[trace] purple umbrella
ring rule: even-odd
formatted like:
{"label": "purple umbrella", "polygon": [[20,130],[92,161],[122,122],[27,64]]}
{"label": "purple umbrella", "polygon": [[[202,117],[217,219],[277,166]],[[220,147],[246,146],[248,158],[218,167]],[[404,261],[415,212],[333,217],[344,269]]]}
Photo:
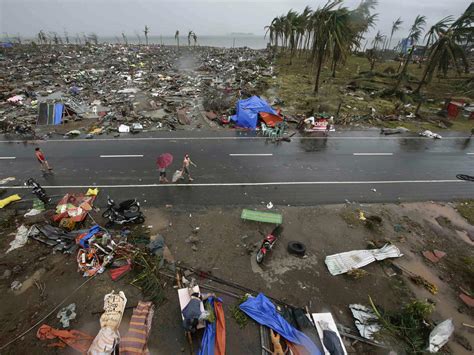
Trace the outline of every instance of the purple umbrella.
{"label": "purple umbrella", "polygon": [[173,156],[169,153],[166,153],[162,154],[158,157],[156,162],[158,167],[162,169],[168,167],[173,161]]}

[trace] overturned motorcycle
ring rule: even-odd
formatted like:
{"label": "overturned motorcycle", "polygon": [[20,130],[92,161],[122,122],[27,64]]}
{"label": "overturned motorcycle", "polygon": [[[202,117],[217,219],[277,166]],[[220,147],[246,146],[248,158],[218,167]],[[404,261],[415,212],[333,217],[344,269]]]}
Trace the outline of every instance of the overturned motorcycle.
{"label": "overturned motorcycle", "polygon": [[261,246],[258,251],[256,255],[256,260],[258,264],[262,263],[265,256],[273,247],[277,240],[281,234],[283,227],[279,225],[269,234],[267,235],[263,241]]}
{"label": "overturned motorcycle", "polygon": [[45,189],[38,183],[32,178],[30,178],[23,184],[28,187],[32,188],[32,193],[45,204],[50,203],[51,199],[46,193]]}
{"label": "overturned motorcycle", "polygon": [[108,197],[108,207],[106,211],[102,214],[103,217],[109,220],[108,225],[118,224],[120,225],[132,223],[139,224],[143,223],[145,220],[144,214],[140,210],[140,205],[136,199],[132,200],[128,200],[121,203],[117,206],[113,200]]}

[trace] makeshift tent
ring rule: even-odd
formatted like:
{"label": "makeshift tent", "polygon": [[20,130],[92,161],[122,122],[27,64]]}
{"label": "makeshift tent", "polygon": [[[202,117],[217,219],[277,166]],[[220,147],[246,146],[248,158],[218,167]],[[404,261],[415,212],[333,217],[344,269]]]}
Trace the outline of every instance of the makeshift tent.
{"label": "makeshift tent", "polygon": [[253,96],[249,98],[244,100],[239,100],[236,105],[236,115],[232,116],[231,120],[235,121],[236,125],[240,127],[254,129],[256,128],[258,120],[258,113],[263,112],[269,113],[275,115],[277,114],[266,101],[257,96]]}
{"label": "makeshift tent", "polygon": [[58,125],[62,123],[63,117],[71,116],[76,114],[76,110],[70,107],[70,105],[62,103],[58,103],[50,104],[43,102],[38,105],[38,112],[37,125]]}
{"label": "makeshift tent", "polygon": [[276,310],[275,305],[266,297],[261,293],[256,297],[249,297],[245,302],[240,305],[241,310],[258,323],[266,326],[273,330],[287,340],[291,342],[302,346],[312,355],[320,355],[321,353],[315,344],[304,334],[289,324]]}

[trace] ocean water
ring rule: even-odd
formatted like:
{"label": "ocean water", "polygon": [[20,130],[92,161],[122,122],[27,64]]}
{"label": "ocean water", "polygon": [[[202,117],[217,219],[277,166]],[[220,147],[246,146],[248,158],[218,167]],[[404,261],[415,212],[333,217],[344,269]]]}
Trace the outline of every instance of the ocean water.
{"label": "ocean water", "polygon": [[[197,43],[198,46],[208,46],[228,48],[237,47],[248,47],[254,49],[262,49],[267,47],[268,39],[263,36],[249,35],[229,35],[225,36],[198,36]],[[174,36],[149,36],[149,44],[177,45]],[[112,43],[117,43],[117,41],[123,42],[122,36],[116,36],[114,37],[99,37],[99,42]],[[184,34],[179,37],[180,46],[188,46],[187,34]],[[139,40],[137,36],[127,35],[127,39],[129,43],[138,44]],[[142,34],[140,39],[143,45],[145,40]],[[191,39],[191,47],[195,44]]]}

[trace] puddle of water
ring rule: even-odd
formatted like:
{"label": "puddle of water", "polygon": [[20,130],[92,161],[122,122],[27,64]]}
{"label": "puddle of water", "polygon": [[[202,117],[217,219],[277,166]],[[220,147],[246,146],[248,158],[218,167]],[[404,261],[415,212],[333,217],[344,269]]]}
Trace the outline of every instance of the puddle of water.
{"label": "puddle of water", "polygon": [[272,283],[278,282],[283,283],[280,277],[289,271],[312,269],[316,277],[318,277],[320,273],[313,269],[318,263],[317,257],[313,255],[306,258],[290,257],[266,259],[266,264],[263,269],[256,261],[255,254],[251,254],[251,267],[253,272],[260,275],[266,283],[266,286],[270,288]]}
{"label": "puddle of water", "polygon": [[409,212],[418,214],[424,219],[428,220],[429,222],[441,227],[442,228],[446,228],[440,225],[436,219],[441,216],[447,218],[452,225],[460,239],[470,245],[474,246],[474,242],[470,240],[467,234],[468,231],[474,231],[474,227],[451,206],[434,203],[409,203],[400,205],[403,209]]}

